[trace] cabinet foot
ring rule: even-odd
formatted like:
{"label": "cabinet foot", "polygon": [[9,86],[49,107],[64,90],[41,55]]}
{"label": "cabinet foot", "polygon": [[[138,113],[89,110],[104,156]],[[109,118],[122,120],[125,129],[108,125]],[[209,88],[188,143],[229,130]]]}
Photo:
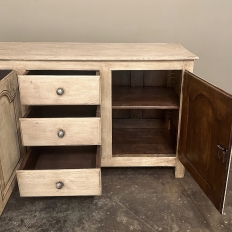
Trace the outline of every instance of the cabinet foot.
{"label": "cabinet foot", "polygon": [[4,208],[2,204],[0,202],[0,216],[1,216]]}
{"label": "cabinet foot", "polygon": [[175,178],[183,178],[185,174],[185,168],[184,167],[178,159],[176,160],[175,173]]}

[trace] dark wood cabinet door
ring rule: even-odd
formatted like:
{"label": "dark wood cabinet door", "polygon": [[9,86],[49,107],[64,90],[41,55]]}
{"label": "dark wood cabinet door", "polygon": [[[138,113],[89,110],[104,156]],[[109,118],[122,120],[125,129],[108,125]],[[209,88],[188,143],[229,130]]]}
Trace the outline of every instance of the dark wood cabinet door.
{"label": "dark wood cabinet door", "polygon": [[184,75],[182,108],[180,134],[178,154],[181,162],[189,172],[221,214],[223,210],[230,162],[231,142],[232,110],[232,96],[226,93],[189,72],[185,72]]}

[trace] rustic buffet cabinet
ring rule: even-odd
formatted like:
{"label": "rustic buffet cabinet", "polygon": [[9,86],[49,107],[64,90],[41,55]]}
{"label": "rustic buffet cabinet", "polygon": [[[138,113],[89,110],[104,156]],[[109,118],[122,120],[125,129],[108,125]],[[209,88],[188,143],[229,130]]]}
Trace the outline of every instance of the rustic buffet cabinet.
{"label": "rustic buffet cabinet", "polygon": [[175,178],[182,178],[186,168],[218,210],[223,211],[230,162],[232,111],[232,99],[230,95],[192,74],[194,61],[199,58],[178,44],[92,44],[70,43],[0,43],[0,212],[1,214],[18,179],[20,195],[24,197],[101,195],[101,167],[115,167],[164,166],[175,167]]}

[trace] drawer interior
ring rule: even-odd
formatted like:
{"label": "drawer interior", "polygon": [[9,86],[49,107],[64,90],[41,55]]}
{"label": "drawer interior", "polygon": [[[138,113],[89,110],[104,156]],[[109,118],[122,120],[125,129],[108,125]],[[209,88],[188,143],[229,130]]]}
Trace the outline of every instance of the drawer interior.
{"label": "drawer interior", "polygon": [[96,117],[97,114],[99,109],[99,106],[92,105],[88,106],[89,105],[83,106],[73,105],[69,106],[65,105],[63,106],[32,106],[28,112],[24,115],[24,118],[69,118],[76,117],[74,118],[81,117]]}
{"label": "drawer interior", "polygon": [[13,70],[0,70],[0,80],[1,80],[11,72]]}
{"label": "drawer interior", "polygon": [[97,71],[90,71],[86,70],[88,71],[78,70],[27,70],[29,71],[25,74],[28,75],[60,75],[58,76],[66,75],[64,76],[73,75],[82,75],[80,76],[87,75],[96,75],[97,73]]}
{"label": "drawer interior", "polygon": [[27,156],[21,166],[20,170],[46,170],[67,169],[83,169],[96,168],[100,168],[100,152],[99,146],[76,146],[62,147],[56,146],[54,147],[34,147],[29,149]]}

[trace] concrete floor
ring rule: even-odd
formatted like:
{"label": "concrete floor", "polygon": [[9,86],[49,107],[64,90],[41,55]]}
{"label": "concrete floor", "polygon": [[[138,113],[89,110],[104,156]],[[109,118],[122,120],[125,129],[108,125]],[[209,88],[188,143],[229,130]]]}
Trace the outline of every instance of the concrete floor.
{"label": "concrete floor", "polygon": [[219,231],[227,232],[232,231],[232,186],[232,179],[231,177],[228,191],[225,211],[225,215],[220,215],[187,172],[184,179],[175,179],[173,168],[103,168],[102,173],[103,195],[96,197],[69,197],[29,198],[20,198],[17,187],[13,193],[0,219],[0,231],[14,232],[21,231],[60,231],[111,231],[127,231],[178,231],[182,232]]}

